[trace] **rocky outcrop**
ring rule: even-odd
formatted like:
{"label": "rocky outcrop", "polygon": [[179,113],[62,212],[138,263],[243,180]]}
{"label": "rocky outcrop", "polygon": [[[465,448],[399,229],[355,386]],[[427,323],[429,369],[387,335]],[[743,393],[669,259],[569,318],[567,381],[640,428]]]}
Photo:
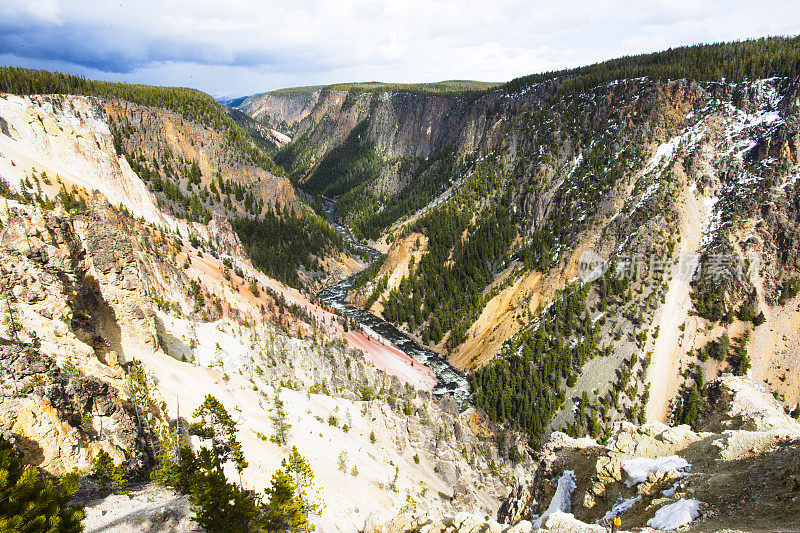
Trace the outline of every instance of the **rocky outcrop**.
{"label": "rocky outcrop", "polygon": [[[143,470],[154,461],[153,437],[144,421],[150,415],[131,403],[130,384],[123,366],[128,364],[143,346],[155,350],[159,344],[153,306],[148,294],[155,276],[163,276],[144,255],[129,218],[110,206],[99,194],[83,215],[74,217],[10,201],[0,242],[3,278],[8,294],[4,309],[21,328],[16,339],[7,337],[0,349],[3,389],[0,425],[14,440],[29,462],[56,476],[75,470],[89,471],[95,456],[103,449],[118,463],[125,461],[130,472]],[[153,415],[158,416],[158,406],[153,406]]]}
{"label": "rocky outcrop", "polygon": [[792,418],[787,417],[783,405],[767,392],[762,384],[756,384],[751,381],[730,375],[727,375],[713,381],[708,388],[709,406],[698,425],[701,430],[717,433],[732,431],[769,432],[792,438],[800,438],[800,427]]}
{"label": "rocky outcrop", "polygon": [[84,472],[90,469],[94,459],[100,451],[105,451],[118,463],[125,462],[129,471],[139,471],[152,464],[153,458],[148,449],[147,441],[152,439],[137,422],[137,416],[131,403],[124,400],[116,389],[100,379],[85,375],[71,366],[67,372],[58,367],[53,359],[32,346],[18,345],[0,346],[0,381],[3,393],[0,397],[0,424],[4,432],[27,462],[35,465],[52,475],[61,476],[74,470]]}
{"label": "rocky outcrop", "polygon": [[[725,524],[738,519],[737,528],[767,518],[776,524],[784,523],[792,517],[794,503],[779,511],[773,502],[800,502],[800,492],[791,473],[800,463],[793,455],[799,450],[800,424],[784,413],[775,400],[757,384],[745,378],[727,375],[712,382],[710,388],[716,392],[713,411],[717,416],[707,427],[731,423],[719,433],[708,431],[697,432],[686,426],[671,427],[655,422],[642,426],[620,423],[606,445],[602,446],[591,439],[573,439],[559,433],[553,434],[542,450],[542,456],[531,487],[517,487],[502,507],[498,519],[512,523],[522,518],[535,517],[547,507],[555,492],[556,482],[565,470],[574,470],[577,486],[571,497],[574,516],[580,521],[592,523],[612,514],[621,516],[623,528],[644,526],[658,508],[683,498],[703,501],[702,516],[711,524]],[[768,477],[752,474],[770,470]]]}
{"label": "rocky outcrop", "polygon": [[546,515],[539,526],[541,531],[582,532],[606,532],[606,528],[598,524],[609,517],[620,516],[623,530],[647,526],[658,510],[676,502],[699,501],[701,526],[707,530],[740,531],[793,528],[800,505],[800,483],[795,472],[800,465],[799,423],[775,407],[778,403],[757,384],[745,378],[727,375],[709,384],[716,395],[712,411],[718,415],[714,423],[719,425],[721,418],[733,423],[720,433],[697,432],[686,426],[670,427],[657,422],[640,426],[620,422],[605,446],[587,438],[575,439],[560,433],[554,433],[544,445],[532,484],[522,484],[513,489],[497,513],[499,523],[489,518],[462,513],[449,518],[435,519],[424,514],[408,512],[383,523],[368,523],[365,531],[379,533],[432,532],[441,533],[534,531],[538,516],[551,506],[559,480],[567,469],[574,472],[575,488],[570,497],[572,514],[557,512]]}
{"label": "rocky outcrop", "polygon": [[383,524],[374,524],[368,522],[365,528],[365,533],[466,533],[470,532],[479,533],[530,533],[533,529],[530,522],[521,522],[513,526],[497,522],[477,515],[461,512],[452,517],[448,517],[438,521],[432,520],[428,517],[412,513],[402,514],[388,522]]}
{"label": "rocky outcrop", "polygon": [[[89,215],[75,219],[21,205],[8,211],[7,228],[0,241],[4,247],[4,275],[23,314],[32,321],[26,330],[41,342],[44,351],[60,358],[74,356],[81,363],[94,354],[113,369],[117,358],[133,355],[129,351],[140,342],[153,347],[157,344],[154,316],[147,296],[148,282],[133,244],[133,234],[127,226],[127,219],[111,208],[103,197],[98,196]],[[49,327],[36,327],[46,323]]]}
{"label": "rocky outcrop", "polygon": [[193,224],[194,229],[221,254],[227,255],[240,261],[249,261],[249,257],[241,242],[232,227],[228,219],[214,212],[211,220],[207,225]]}
{"label": "rocky outcrop", "polygon": [[530,484],[520,483],[515,486],[501,505],[497,513],[497,519],[500,523],[511,524],[516,524],[523,520],[530,517],[530,510],[536,503]]}

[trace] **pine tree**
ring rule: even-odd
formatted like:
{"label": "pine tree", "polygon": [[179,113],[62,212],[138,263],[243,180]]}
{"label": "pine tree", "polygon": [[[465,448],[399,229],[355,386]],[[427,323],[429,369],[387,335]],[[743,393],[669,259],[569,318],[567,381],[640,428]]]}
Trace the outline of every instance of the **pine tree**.
{"label": "pine tree", "polygon": [[22,330],[21,329],[15,306],[15,298],[10,288],[4,285],[2,289],[5,311],[6,313],[5,322],[7,329],[7,334],[12,341],[18,344],[20,342],[18,333]]}
{"label": "pine tree", "polygon": [[303,505],[304,511],[312,513],[318,513],[322,510],[323,505],[319,500],[319,495],[317,494],[312,497],[311,493],[314,491],[314,475],[309,463],[299,452],[296,446],[293,446],[291,451],[288,457],[282,460],[281,465],[284,471],[293,478],[296,488],[298,496]]}
{"label": "pine tree", "polygon": [[275,413],[271,416],[271,420],[276,433],[275,438],[279,444],[286,445],[288,438],[288,433],[291,426],[288,422],[286,413],[284,407],[284,402],[281,400],[278,392],[276,392],[274,398],[274,403]]}
{"label": "pine tree", "polygon": [[193,416],[200,419],[197,423],[192,424],[190,431],[204,439],[210,439],[212,443],[212,451],[218,466],[229,460],[233,460],[238,472],[241,473],[247,466],[241,445],[236,438],[236,423],[217,399],[208,393],[201,405],[194,411]]}
{"label": "pine tree", "polygon": [[218,464],[217,459],[209,450],[204,448],[198,454],[198,470],[194,476],[189,499],[193,505],[196,522],[206,530],[212,533],[231,532],[238,532],[247,533],[254,530],[259,531],[258,524],[261,517],[261,507],[255,496],[238,485],[227,481],[221,468]]}
{"label": "pine tree", "polygon": [[110,455],[106,452],[101,450],[95,459],[91,476],[93,478],[100,483],[102,489],[106,490],[110,488],[115,494],[123,494],[125,484],[127,483],[124,464],[115,465]]}
{"label": "pine tree", "polygon": [[272,486],[265,491],[269,499],[266,506],[265,517],[265,524],[268,531],[309,531],[315,527],[308,522],[308,516],[302,501],[297,493],[297,487],[291,475],[281,470],[276,470],[272,478]]}
{"label": "pine tree", "polygon": [[75,533],[83,530],[82,521],[84,514],[81,506],[70,506],[69,503],[78,488],[78,477],[71,474],[63,477],[57,489],[50,480],[40,479],[37,469],[32,466],[26,467],[9,442],[0,437],[0,532],[49,533]]}

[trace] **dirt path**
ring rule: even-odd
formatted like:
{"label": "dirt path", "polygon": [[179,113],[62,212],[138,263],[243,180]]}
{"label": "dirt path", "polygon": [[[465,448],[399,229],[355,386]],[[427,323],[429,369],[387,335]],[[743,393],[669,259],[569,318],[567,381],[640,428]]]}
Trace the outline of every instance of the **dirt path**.
{"label": "dirt path", "polygon": [[[648,421],[656,420],[667,421],[669,402],[678,390],[680,380],[678,375],[681,346],[681,332],[679,328],[688,318],[688,311],[692,307],[691,296],[691,276],[679,272],[671,278],[664,303],[661,307],[657,321],[659,328],[659,335],[654,344],[652,361],[648,370],[648,382],[650,386],[650,399],[647,406],[646,415]],[[696,194],[695,189],[685,186],[681,193],[679,257],[688,258],[700,251],[703,221],[707,214],[701,197]]]}

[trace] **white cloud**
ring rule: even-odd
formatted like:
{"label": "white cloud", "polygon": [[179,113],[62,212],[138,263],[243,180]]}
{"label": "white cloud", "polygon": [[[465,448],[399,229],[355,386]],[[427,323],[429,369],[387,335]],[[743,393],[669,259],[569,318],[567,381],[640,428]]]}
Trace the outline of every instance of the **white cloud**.
{"label": "white cloud", "polygon": [[500,81],[535,72],[590,63],[625,54],[645,52],[685,44],[800,32],[800,12],[791,0],[652,0],[502,1],[454,0],[345,0],[230,0],[224,1],[148,0],[131,3],[44,0],[12,2],[0,5],[0,57],[5,62],[61,69],[107,79],[194,86],[218,94],[244,94],[289,85],[359,80],[418,81],[464,78]]}
{"label": "white cloud", "polygon": [[60,18],[61,11],[58,0],[28,0],[23,2],[13,2],[0,4],[0,17],[7,19],[38,20],[53,23],[58,23]]}

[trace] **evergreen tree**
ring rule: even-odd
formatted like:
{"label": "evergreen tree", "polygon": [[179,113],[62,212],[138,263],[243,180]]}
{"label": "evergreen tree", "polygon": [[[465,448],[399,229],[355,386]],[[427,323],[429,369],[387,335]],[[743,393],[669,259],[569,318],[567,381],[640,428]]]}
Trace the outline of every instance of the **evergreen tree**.
{"label": "evergreen tree", "polygon": [[102,449],[95,459],[91,476],[93,478],[100,483],[102,489],[106,490],[110,488],[115,494],[121,494],[126,483],[125,470],[124,464],[114,465],[113,460],[109,454]]}
{"label": "evergreen tree", "polygon": [[314,475],[309,463],[299,452],[296,446],[293,446],[291,451],[288,457],[282,460],[281,465],[285,472],[292,477],[295,485],[298,497],[302,503],[304,510],[308,513],[318,513],[323,509],[323,504],[318,501],[318,494],[311,496],[314,489],[313,481]]}
{"label": "evergreen tree", "polygon": [[11,533],[70,533],[83,531],[82,521],[84,514],[81,506],[70,506],[69,503],[78,488],[78,476],[72,474],[65,476],[56,488],[50,480],[41,479],[36,468],[32,466],[26,467],[9,442],[0,437],[0,531]]}
{"label": "evergreen tree", "polygon": [[271,420],[276,433],[275,438],[278,444],[285,445],[287,444],[289,430],[291,427],[287,420],[287,415],[284,408],[284,403],[281,399],[277,391],[274,396],[274,413],[271,417]]}
{"label": "evergreen tree", "polygon": [[[705,382],[703,372],[700,366],[695,364],[689,368],[687,379],[682,386],[676,398],[672,417],[674,424],[688,424],[695,428],[707,405],[707,401],[708,391]],[[691,378],[692,383],[688,384]]]}
{"label": "evergreen tree", "polygon": [[204,448],[198,453],[198,463],[199,467],[194,477],[190,494],[190,500],[193,505],[197,523],[206,530],[212,533],[237,532],[247,533],[254,530],[259,531],[258,525],[261,515],[260,506],[255,496],[234,483],[228,483],[217,459],[209,450]]}
{"label": "evergreen tree", "polygon": [[7,330],[7,334],[12,341],[19,344],[19,333],[21,329],[15,305],[16,300],[10,288],[3,284],[2,290],[3,298],[3,304],[5,308],[5,323]]}
{"label": "evergreen tree", "polygon": [[308,521],[308,516],[302,501],[297,493],[297,486],[291,475],[281,470],[276,470],[272,478],[272,486],[265,491],[269,499],[265,509],[264,522],[267,531],[283,532],[294,531],[308,531],[315,528]]}
{"label": "evergreen tree", "polygon": [[236,423],[230,416],[221,403],[213,396],[208,394],[201,405],[194,411],[193,416],[200,419],[197,423],[192,424],[190,431],[204,439],[210,439],[212,443],[212,448],[217,464],[220,465],[229,460],[233,460],[237,470],[240,474],[247,466],[241,445],[236,438]]}

